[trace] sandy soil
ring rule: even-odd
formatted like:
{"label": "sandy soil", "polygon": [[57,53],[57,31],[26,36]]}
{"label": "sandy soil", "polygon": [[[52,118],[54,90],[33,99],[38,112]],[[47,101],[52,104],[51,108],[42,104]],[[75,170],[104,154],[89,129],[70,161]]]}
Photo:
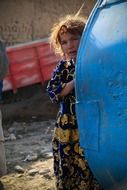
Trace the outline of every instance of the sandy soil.
{"label": "sandy soil", "polygon": [[49,99],[45,91],[45,87],[42,88],[39,84],[36,86],[31,88],[27,88],[23,89],[16,94],[9,92],[4,94],[4,104],[2,105],[3,119],[3,124],[5,139],[5,144],[7,161],[8,173],[0,180],[4,183],[5,190],[54,190],[54,184],[53,165],[51,145],[51,142],[54,125],[56,113],[57,113],[57,106],[53,105]]}
{"label": "sandy soil", "polygon": [[[7,130],[4,130],[5,136],[5,140],[6,138],[5,144],[7,160],[8,174],[3,177],[1,181],[2,181],[6,190],[53,190],[54,188],[53,164],[52,161],[51,140],[52,136],[53,128],[54,121],[53,120],[50,120],[46,121],[35,121],[37,122],[32,121],[25,123],[27,122],[15,122],[8,126],[6,126]],[[11,139],[12,135],[13,133],[13,138]]]}

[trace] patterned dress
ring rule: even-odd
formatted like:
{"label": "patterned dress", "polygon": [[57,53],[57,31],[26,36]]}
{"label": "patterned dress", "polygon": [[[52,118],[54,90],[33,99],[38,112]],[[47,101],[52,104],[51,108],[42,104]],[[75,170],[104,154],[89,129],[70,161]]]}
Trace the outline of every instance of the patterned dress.
{"label": "patterned dress", "polygon": [[100,188],[93,176],[84,157],[83,150],[80,148],[79,143],[79,137],[75,111],[75,94],[74,90],[68,95],[61,98],[59,98],[59,94],[65,86],[65,84],[74,79],[75,66],[74,62],[72,60],[70,61],[61,61],[57,66],[53,74],[53,76],[49,82],[47,88],[48,93],[50,97],[53,102],[57,102],[60,105],[55,128],[53,137],[52,146],[53,144],[54,167],[54,171],[56,178],[56,189],[59,190],[96,190],[100,189]]}

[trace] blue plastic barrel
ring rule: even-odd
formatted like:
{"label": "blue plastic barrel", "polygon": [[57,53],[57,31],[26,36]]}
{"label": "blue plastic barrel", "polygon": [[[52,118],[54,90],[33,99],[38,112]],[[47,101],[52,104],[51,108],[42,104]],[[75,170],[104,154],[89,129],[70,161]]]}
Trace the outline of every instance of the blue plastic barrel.
{"label": "blue plastic barrel", "polygon": [[98,0],[91,14],[87,24],[84,30],[79,49],[77,58],[76,67],[76,108],[80,137],[80,144],[84,149],[86,158],[95,176],[102,185],[105,190],[109,189],[118,190],[127,189],[127,1],[121,0]]}

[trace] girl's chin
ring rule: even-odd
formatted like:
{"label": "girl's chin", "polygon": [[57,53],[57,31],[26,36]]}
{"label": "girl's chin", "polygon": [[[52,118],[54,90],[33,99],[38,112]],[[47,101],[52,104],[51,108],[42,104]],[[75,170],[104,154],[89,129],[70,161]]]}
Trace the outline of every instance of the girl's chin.
{"label": "girl's chin", "polygon": [[76,56],[78,56],[74,54],[72,55],[65,55],[65,59],[68,60],[72,60],[70,59],[75,60],[76,60]]}
{"label": "girl's chin", "polygon": [[70,56],[69,55],[68,60],[72,60],[70,59],[75,60],[76,60],[76,56]]}

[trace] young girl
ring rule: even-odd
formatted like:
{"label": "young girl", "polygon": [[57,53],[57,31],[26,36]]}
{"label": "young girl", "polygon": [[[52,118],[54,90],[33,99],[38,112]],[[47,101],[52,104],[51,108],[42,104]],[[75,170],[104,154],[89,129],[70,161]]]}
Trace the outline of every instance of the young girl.
{"label": "young girl", "polygon": [[61,55],[61,60],[54,71],[53,76],[49,82],[47,88],[48,93],[52,101],[60,104],[58,114],[52,143],[53,143],[54,170],[56,180],[56,190],[96,190],[100,189],[100,187],[94,178],[89,168],[84,156],[83,151],[80,147],[79,142],[79,138],[78,129],[75,110],[75,96],[74,83],[75,63],[78,49],[80,40],[85,24],[85,19],[75,16],[71,16],[69,15],[64,18],[58,23],[53,26],[50,39],[52,45],[53,45],[55,52]]}

